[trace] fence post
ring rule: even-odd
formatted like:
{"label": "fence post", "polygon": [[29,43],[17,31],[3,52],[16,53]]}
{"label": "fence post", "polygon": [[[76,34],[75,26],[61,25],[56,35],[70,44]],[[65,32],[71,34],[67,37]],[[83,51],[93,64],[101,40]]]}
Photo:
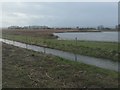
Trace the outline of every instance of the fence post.
{"label": "fence post", "polygon": [[27,48],[27,35],[26,37],[26,50]]}
{"label": "fence post", "polygon": [[77,46],[77,37],[75,38],[76,42],[76,48]]}
{"label": "fence post", "polygon": [[75,61],[77,61],[77,36],[75,39],[76,44],[75,53]]}
{"label": "fence post", "polygon": [[75,61],[77,61],[77,55],[75,53]]}
{"label": "fence post", "polygon": [[44,47],[44,55],[46,53],[46,49],[47,45],[42,46]]}
{"label": "fence post", "polygon": [[44,46],[44,55],[46,53],[45,48]]}
{"label": "fence post", "polygon": [[14,46],[14,40],[13,41],[14,38],[14,36],[12,37],[13,39],[12,38],[13,44]]}

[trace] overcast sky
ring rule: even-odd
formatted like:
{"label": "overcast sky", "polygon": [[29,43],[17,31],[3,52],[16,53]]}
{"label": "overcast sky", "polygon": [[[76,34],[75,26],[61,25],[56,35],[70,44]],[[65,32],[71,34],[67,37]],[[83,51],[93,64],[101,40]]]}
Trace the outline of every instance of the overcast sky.
{"label": "overcast sky", "polygon": [[56,26],[59,27],[77,27],[75,26],[84,27],[96,27],[99,25],[103,25],[108,27],[112,27],[118,24],[118,3],[116,2],[105,2],[107,3],[103,2],[99,3],[98,2],[94,3],[92,2],[82,3],[82,2],[68,3],[62,2],[64,3],[47,2],[43,3],[39,2],[35,3],[29,2],[26,3],[20,2],[13,3],[11,2],[9,3],[3,3],[2,6],[2,22],[3,26],[20,25],[18,26],[35,25],[46,25],[52,27]]}

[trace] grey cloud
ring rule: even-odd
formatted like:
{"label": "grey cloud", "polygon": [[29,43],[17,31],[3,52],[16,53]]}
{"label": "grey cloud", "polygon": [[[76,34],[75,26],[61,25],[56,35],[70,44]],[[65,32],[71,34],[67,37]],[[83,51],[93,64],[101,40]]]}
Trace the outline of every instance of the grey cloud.
{"label": "grey cloud", "polygon": [[[58,26],[71,26],[69,27],[78,26],[85,26],[83,27],[91,26],[96,27],[97,25],[112,26],[116,25],[117,24],[118,14],[118,10],[117,3],[104,3],[106,2],[100,3],[64,3],[47,3],[33,3],[29,2],[31,3],[3,3],[2,7],[3,11],[3,24],[6,26],[10,25],[26,25],[24,24],[33,25],[41,25]],[[12,19],[15,21],[8,24],[6,19],[10,20]],[[22,17],[22,15],[27,15],[27,17],[25,18]],[[20,22],[23,22],[21,23],[16,20],[25,20]],[[18,16],[15,16],[15,13],[18,13]],[[7,22],[5,23],[4,21],[5,21]]]}

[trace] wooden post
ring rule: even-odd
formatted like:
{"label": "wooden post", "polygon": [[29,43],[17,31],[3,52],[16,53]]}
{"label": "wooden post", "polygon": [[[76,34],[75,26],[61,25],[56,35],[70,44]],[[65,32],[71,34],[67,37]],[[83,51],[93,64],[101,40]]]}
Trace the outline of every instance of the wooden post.
{"label": "wooden post", "polygon": [[75,39],[76,43],[76,47],[75,54],[75,61],[77,61],[77,54],[76,56],[77,50],[77,36]]}
{"label": "wooden post", "polygon": [[77,37],[75,38],[76,42],[76,48],[77,46]]}
{"label": "wooden post", "polygon": [[45,46],[44,49],[44,55],[46,53],[45,50]]}
{"label": "wooden post", "polygon": [[14,46],[14,40],[12,40],[13,44]]}
{"label": "wooden post", "polygon": [[27,48],[27,34],[26,36],[26,50]]}
{"label": "wooden post", "polygon": [[77,61],[77,55],[75,53],[75,61]]}
{"label": "wooden post", "polygon": [[46,52],[46,46],[48,45],[44,45],[44,55]]}

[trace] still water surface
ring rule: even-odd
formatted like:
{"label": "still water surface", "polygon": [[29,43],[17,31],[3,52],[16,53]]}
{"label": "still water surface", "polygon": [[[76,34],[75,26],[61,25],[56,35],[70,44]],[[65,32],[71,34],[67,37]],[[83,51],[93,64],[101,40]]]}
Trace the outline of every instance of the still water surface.
{"label": "still water surface", "polygon": [[78,40],[82,40],[95,41],[103,41],[114,42],[118,42],[118,32],[69,32],[65,33],[55,33],[53,34],[59,37],[58,39],[61,40],[75,40],[76,36]]}

